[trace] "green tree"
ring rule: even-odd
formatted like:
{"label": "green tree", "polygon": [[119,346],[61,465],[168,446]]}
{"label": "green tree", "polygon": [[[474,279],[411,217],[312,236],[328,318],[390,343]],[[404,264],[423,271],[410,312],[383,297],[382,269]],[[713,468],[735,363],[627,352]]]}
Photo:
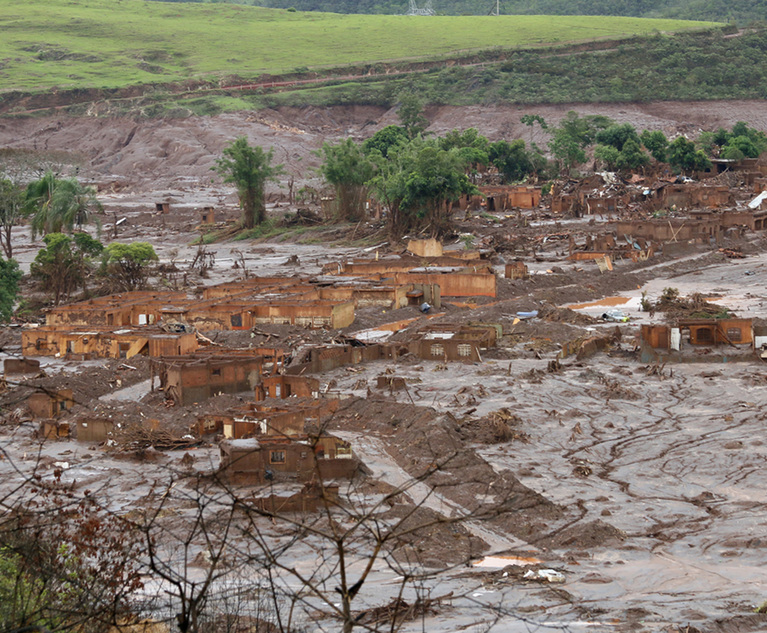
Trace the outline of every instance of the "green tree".
{"label": "green tree", "polygon": [[370,182],[377,196],[388,208],[387,220],[389,231],[393,239],[397,239],[408,231],[424,229],[437,238],[451,229],[451,213],[453,204],[461,195],[478,192],[465,173],[465,162],[458,149],[445,150],[440,148],[436,140],[416,139],[379,165],[378,173]]}
{"label": "green tree", "polygon": [[659,130],[650,131],[645,129],[640,136],[640,140],[642,144],[650,153],[653,158],[659,162],[666,162],[667,156],[668,141],[664,133]]}
{"label": "green tree", "polygon": [[617,167],[621,153],[617,148],[612,145],[605,145],[599,144],[594,149],[594,157],[598,164],[599,164],[609,171],[614,171]]}
{"label": "green tree", "polygon": [[613,124],[610,118],[599,115],[589,115],[581,118],[575,111],[570,111],[554,130],[549,144],[549,148],[559,164],[560,169],[569,172],[572,168],[586,161],[585,148],[594,143],[597,133]]}
{"label": "green tree", "polygon": [[615,123],[607,117],[600,115],[588,115],[581,118],[575,111],[569,111],[554,131],[555,135],[563,135],[568,137],[578,144],[582,148],[587,147],[595,142],[597,133],[609,127]]}
{"label": "green tree", "polygon": [[530,127],[530,142],[532,146],[533,140],[533,136],[534,124],[537,123],[540,125],[541,129],[545,131],[548,130],[548,124],[542,116],[538,115],[528,114],[524,114],[520,119],[521,123],[525,125]]}
{"label": "green tree", "polygon": [[265,151],[259,146],[251,147],[245,137],[240,137],[223,150],[223,157],[216,160],[216,166],[212,169],[224,178],[224,182],[234,184],[237,190],[242,211],[242,223],[245,228],[252,228],[266,219],[266,213],[264,195],[265,185],[270,181],[276,182],[283,171],[283,165],[272,165],[274,149]]}
{"label": "green tree", "polygon": [[583,148],[577,139],[565,133],[557,132],[549,143],[549,147],[552,153],[560,165],[560,170],[563,169],[568,172],[577,165],[586,161],[586,155]]}
{"label": "green tree", "polygon": [[647,154],[643,152],[639,141],[630,138],[624,144],[617,161],[617,168],[620,170],[635,170],[643,167],[649,164],[650,158]]}
{"label": "green tree", "polygon": [[18,284],[22,275],[19,269],[18,263],[13,259],[0,260],[0,320],[6,322],[10,320],[18,292]]}
{"label": "green tree", "polygon": [[489,163],[489,150],[490,144],[488,139],[482,135],[474,128],[469,128],[463,131],[455,129],[450,131],[442,137],[438,138],[438,144],[441,149],[448,150],[456,149],[460,155],[466,166],[467,172],[476,172],[480,167]]}
{"label": "green tree", "polygon": [[405,92],[400,94],[400,103],[397,114],[404,129],[409,139],[413,139],[417,136],[423,134],[429,123],[423,113],[423,102],[412,92]]}
{"label": "green tree", "polygon": [[13,247],[12,230],[20,218],[24,207],[25,199],[25,188],[7,177],[0,180],[0,243],[7,258],[10,259],[13,257]]}
{"label": "green tree", "polygon": [[103,245],[86,233],[76,233],[73,239],[61,233],[48,233],[44,238],[45,247],[40,250],[30,268],[31,277],[38,281],[40,290],[51,294],[55,305],[68,298],[79,288],[86,289],[88,280],[93,272],[93,260],[103,249]]}
{"label": "green tree", "polygon": [[365,154],[360,146],[351,139],[348,138],[335,145],[324,143],[319,154],[324,158],[320,171],[326,181],[334,187],[336,193],[337,211],[340,219],[353,221],[364,217],[367,197],[367,190],[366,183],[373,177],[375,166],[372,160]]}
{"label": "green tree", "polygon": [[134,242],[129,244],[113,242],[104,249],[102,256],[102,266],[100,272],[103,276],[108,277],[118,289],[130,291],[142,288],[145,284],[148,277],[151,262],[159,260],[151,244],[144,242]]}
{"label": "green tree", "polygon": [[504,177],[504,181],[508,183],[522,180],[535,171],[535,167],[530,155],[526,149],[524,141],[519,138],[510,142],[504,140],[500,140],[490,145],[489,154],[489,158],[492,163]]}
{"label": "green tree", "polygon": [[734,145],[726,145],[720,150],[719,158],[724,159],[738,161],[743,160],[747,156],[738,146]]}
{"label": "green tree", "polygon": [[730,138],[731,138],[732,134],[725,129],[720,127],[712,134],[712,139],[713,143],[720,147],[726,145]]}
{"label": "green tree", "polygon": [[388,157],[389,149],[394,148],[407,143],[408,139],[407,133],[403,127],[394,125],[389,125],[376,132],[373,136],[367,139],[363,143],[362,148],[365,153],[369,155],[377,151],[385,158]]}
{"label": "green tree", "polygon": [[696,148],[696,144],[681,135],[671,143],[668,148],[668,160],[669,164],[684,172],[695,171],[705,169],[711,166],[710,162],[703,151]]}
{"label": "green tree", "polygon": [[80,228],[89,221],[91,212],[95,210],[100,211],[102,207],[96,197],[95,188],[83,186],[77,179],[58,179],[52,171],[47,171],[43,177],[27,185],[25,211],[32,216],[31,225],[32,235],[61,232],[62,230],[71,231],[75,228]]}
{"label": "green tree", "polygon": [[595,135],[595,141],[600,144],[613,146],[619,150],[622,150],[626,142],[632,140],[639,144],[640,140],[635,128],[630,124],[626,123],[621,125],[612,125],[604,129],[597,131]]}
{"label": "green tree", "polygon": [[744,158],[756,158],[767,150],[767,135],[760,131],[749,127],[744,121],[738,121],[730,132],[721,127],[714,132],[702,132],[697,140],[698,144],[710,155],[733,160],[740,160]]}
{"label": "green tree", "polygon": [[50,598],[42,580],[34,577],[25,570],[23,557],[15,553],[10,547],[6,546],[0,549],[0,626],[4,631],[18,628],[21,624],[33,627],[50,625],[42,615],[45,605],[49,603]]}
{"label": "green tree", "polygon": [[747,158],[757,158],[761,153],[757,146],[749,136],[745,135],[731,137],[722,149],[720,154],[722,158],[734,158],[738,159]]}

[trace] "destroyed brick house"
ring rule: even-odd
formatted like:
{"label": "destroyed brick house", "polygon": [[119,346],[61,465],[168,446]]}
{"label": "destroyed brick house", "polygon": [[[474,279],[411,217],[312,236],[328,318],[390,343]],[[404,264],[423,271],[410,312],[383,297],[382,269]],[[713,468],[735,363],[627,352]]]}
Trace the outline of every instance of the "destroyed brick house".
{"label": "destroyed brick house", "polygon": [[496,341],[502,334],[502,326],[497,324],[472,323],[466,324],[443,324],[426,325],[417,331],[403,334],[400,339],[393,339],[384,343],[366,343],[355,340],[350,344],[340,344],[311,347],[304,350],[302,354],[298,355],[284,371],[289,375],[299,375],[328,372],[336,368],[384,359],[394,359],[410,354],[425,360],[446,361],[481,362],[483,351],[496,345]]}
{"label": "destroyed brick house", "polygon": [[582,245],[577,245],[571,235],[570,239],[568,260],[573,261],[595,260],[606,257],[614,259],[630,259],[634,261],[643,261],[654,255],[654,248],[651,242],[642,237],[631,235],[626,235],[619,241],[611,232],[597,235],[587,235]]}
{"label": "destroyed brick house", "polygon": [[339,503],[339,488],[338,484],[324,482],[320,485],[317,481],[303,484],[284,484],[278,489],[272,488],[268,496],[253,498],[250,502],[254,508],[262,512],[274,514],[279,513],[302,513],[315,512],[319,510]]}
{"label": "destroyed brick house", "polygon": [[112,419],[88,416],[80,416],[76,422],[76,434],[78,442],[98,443],[106,441],[113,430],[115,425]]}
{"label": "destroyed brick house", "polygon": [[436,239],[432,238],[431,239],[413,240],[414,239],[408,240],[407,251],[418,257],[424,258],[441,257],[443,256],[443,246],[441,242]]}
{"label": "destroyed brick house", "polygon": [[54,392],[46,391],[38,391],[32,394],[27,398],[26,403],[33,418],[38,419],[44,418],[48,419],[52,418],[56,418],[71,410],[75,403],[74,395],[71,389],[59,389]]}
{"label": "destroyed brick house", "polygon": [[[705,348],[716,350],[715,354],[722,360],[739,359],[753,354],[756,342],[752,319],[687,318],[678,320],[672,324],[661,324],[657,325],[645,324],[641,326],[640,335],[641,354],[642,362],[654,362],[660,360],[712,360],[711,354],[702,355],[698,353]],[[759,340],[759,345],[766,341]]]}
{"label": "destroyed brick house", "polygon": [[679,218],[660,218],[637,221],[620,220],[615,223],[615,232],[620,239],[628,237],[639,238],[659,242],[683,242],[693,241],[701,243],[708,243],[719,238],[721,234],[721,224],[716,218],[701,219]]}
{"label": "destroyed brick house", "polygon": [[501,335],[501,326],[485,324],[465,325],[441,324],[427,326],[420,330],[407,345],[409,351],[424,360],[478,362],[482,362],[482,352],[488,348],[495,346],[497,338]]}
{"label": "destroyed brick house", "polygon": [[576,183],[571,181],[562,185],[557,185],[552,189],[551,212],[556,214],[571,213],[577,216],[589,214],[614,214],[628,202],[629,196],[625,189],[609,183],[600,174],[595,174]]}
{"label": "destroyed brick house", "polygon": [[268,398],[285,399],[290,397],[307,398],[318,398],[320,386],[319,380],[302,376],[278,375],[266,377],[255,387],[255,400],[260,401]]}
{"label": "destroyed brick house", "polygon": [[505,264],[505,278],[513,280],[521,280],[529,278],[529,271],[527,265],[520,261]]}
{"label": "destroyed brick house", "polygon": [[200,416],[190,431],[200,437],[207,435],[219,435],[228,439],[240,439],[270,435],[279,436],[297,436],[305,433],[309,425],[319,428],[336,411],[339,401],[335,399],[291,397],[289,402],[271,400],[250,402],[223,412]]}
{"label": "destroyed brick house", "polygon": [[296,438],[279,436],[256,438],[225,440],[219,445],[221,457],[220,466],[221,473],[233,482],[251,485],[282,481],[294,481],[305,482],[344,479],[351,479],[359,469],[359,461],[354,457],[349,443],[339,438],[325,434],[312,436],[308,435]]}
{"label": "destroyed brick house", "polygon": [[525,209],[536,209],[540,204],[542,191],[540,187],[521,185],[515,186],[483,186],[479,187],[481,195],[485,198],[486,211],[491,212],[500,212],[510,210],[514,208]]}
{"label": "destroyed brick house", "polygon": [[[727,184],[709,184],[705,182],[683,181],[677,177],[659,178],[652,184],[644,184],[646,178],[636,174],[631,180],[624,182],[608,175],[595,174],[576,182],[572,181],[558,185],[552,190],[551,211],[556,214],[568,212],[577,216],[591,214],[614,214],[626,209],[641,209],[648,213],[664,209],[683,210],[719,210],[734,206],[734,193]],[[748,184],[750,186],[757,181],[758,171],[754,173]]]}
{"label": "destroyed brick house", "polygon": [[541,187],[526,185],[480,185],[479,194],[462,196],[454,206],[460,210],[478,210],[483,209],[489,212],[498,212],[509,211],[513,209],[536,209],[540,204],[542,192]]}
{"label": "destroyed brick house", "polygon": [[155,377],[159,377],[159,387],[164,391],[167,398],[182,406],[200,402],[220,393],[239,393],[253,390],[261,381],[265,358],[248,350],[241,351],[231,350],[225,353],[213,354],[191,354],[183,356],[166,356],[151,360],[151,391],[155,390]]}
{"label": "destroyed brick house", "polygon": [[694,183],[662,183],[655,189],[652,198],[654,207],[658,209],[674,207],[678,209],[705,208],[720,208],[733,205],[733,197],[728,186],[720,185],[708,185],[696,182]]}
{"label": "destroyed brick house", "polygon": [[219,435],[226,439],[242,439],[270,436],[294,437],[304,433],[305,426],[309,415],[306,410],[299,407],[288,411],[260,411],[251,406],[244,405],[240,408],[219,414],[210,414],[200,417],[191,430],[198,436]]}
{"label": "destroyed brick house", "polygon": [[296,277],[256,277],[203,289],[201,298],[178,292],[133,292],[107,296],[51,309],[47,312],[45,326],[25,328],[22,335],[23,354],[27,357],[52,355],[85,358],[129,358],[140,353],[152,357],[184,355],[195,352],[199,347],[193,330],[247,330],[262,324],[287,324],[313,328],[341,329],[354,323],[356,306],[382,306],[394,309],[426,302],[436,307],[441,306],[441,297],[496,296],[496,277],[490,265],[479,260],[479,253],[461,251],[449,257],[438,256],[425,264],[423,258],[407,257],[356,261],[330,266],[328,277],[316,279]]}
{"label": "destroyed brick house", "polygon": [[41,326],[37,328],[28,328],[22,331],[22,353],[25,357],[52,356],[82,359],[105,358],[130,358],[139,354],[155,357],[187,354],[198,350],[197,337],[192,333],[172,333],[164,331],[158,327],[148,326],[141,328],[76,327],[62,326]]}
{"label": "destroyed brick house", "polygon": [[40,370],[40,362],[33,359],[23,358],[19,359],[15,358],[6,358],[4,361],[4,375],[18,375],[38,373]]}
{"label": "destroyed brick house", "polygon": [[571,212],[576,215],[605,214],[615,214],[625,203],[625,198],[616,196],[606,196],[579,194],[562,194],[552,199],[551,208],[552,213],[562,213]]}
{"label": "destroyed brick house", "polygon": [[767,208],[752,210],[749,209],[737,210],[730,209],[717,213],[705,210],[696,210],[689,213],[690,218],[694,220],[714,220],[720,223],[721,230],[726,230],[735,227],[743,227],[753,230],[764,230],[767,226]]}

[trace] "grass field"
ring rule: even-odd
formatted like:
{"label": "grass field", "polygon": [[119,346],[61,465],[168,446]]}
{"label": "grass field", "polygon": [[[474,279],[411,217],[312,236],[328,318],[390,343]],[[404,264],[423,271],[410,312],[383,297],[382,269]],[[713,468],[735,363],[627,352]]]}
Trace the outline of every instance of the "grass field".
{"label": "grass field", "polygon": [[140,83],[164,82],[235,74],[251,78],[261,73],[282,73],[298,69],[412,58],[432,58],[462,51],[500,47],[525,47],[659,32],[709,28],[713,23],[612,17],[509,16],[493,17],[415,17],[306,13],[222,4],[174,4],[128,0],[0,0],[0,90],[33,90],[54,87],[119,87]]}

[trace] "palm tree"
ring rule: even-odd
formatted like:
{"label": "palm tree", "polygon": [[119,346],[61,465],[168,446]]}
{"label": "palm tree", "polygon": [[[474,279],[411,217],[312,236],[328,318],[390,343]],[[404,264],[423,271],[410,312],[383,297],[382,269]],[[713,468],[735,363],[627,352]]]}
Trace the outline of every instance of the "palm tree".
{"label": "palm tree", "polygon": [[32,216],[31,227],[33,235],[65,231],[71,232],[74,228],[80,228],[88,222],[92,209],[101,210],[102,206],[95,197],[95,188],[83,186],[77,179],[57,179],[52,171],[48,171],[42,178],[29,184],[26,193],[26,211]]}

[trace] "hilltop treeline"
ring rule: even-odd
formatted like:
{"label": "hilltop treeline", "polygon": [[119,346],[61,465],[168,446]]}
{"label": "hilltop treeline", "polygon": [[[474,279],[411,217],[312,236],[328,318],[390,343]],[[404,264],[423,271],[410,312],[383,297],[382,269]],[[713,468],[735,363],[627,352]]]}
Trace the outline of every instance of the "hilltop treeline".
{"label": "hilltop treeline", "polygon": [[[727,22],[742,24],[764,20],[767,15],[767,0],[661,0],[500,0],[501,14],[554,15],[600,15],[682,19]],[[339,13],[402,14],[408,12],[409,0],[229,0],[227,2],[276,8],[294,8],[301,11],[318,11]],[[439,15],[487,15],[495,10],[496,5],[493,0],[432,0],[432,6]],[[216,2],[219,0],[161,0],[168,2]],[[417,0],[418,6],[423,6],[426,0]]]}

